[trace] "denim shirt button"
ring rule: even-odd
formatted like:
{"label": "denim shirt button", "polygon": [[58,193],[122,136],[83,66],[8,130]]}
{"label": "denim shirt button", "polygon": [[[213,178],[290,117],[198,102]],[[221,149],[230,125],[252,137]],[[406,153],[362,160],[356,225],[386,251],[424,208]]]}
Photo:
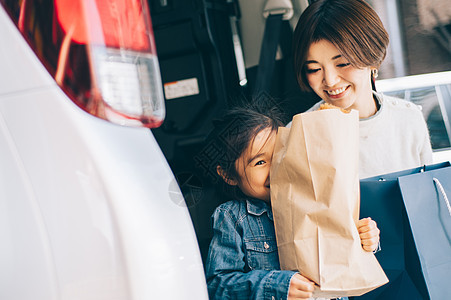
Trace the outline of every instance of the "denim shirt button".
{"label": "denim shirt button", "polygon": [[276,297],[272,296],[272,300],[275,300],[275,298]]}
{"label": "denim shirt button", "polygon": [[264,248],[267,249],[270,247],[267,242],[264,242]]}

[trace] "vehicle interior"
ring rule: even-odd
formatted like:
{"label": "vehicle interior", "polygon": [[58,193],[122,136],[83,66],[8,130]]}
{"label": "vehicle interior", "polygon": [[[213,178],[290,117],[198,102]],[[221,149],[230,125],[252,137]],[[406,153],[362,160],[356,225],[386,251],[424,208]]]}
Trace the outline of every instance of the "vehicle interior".
{"label": "vehicle interior", "polygon": [[[150,0],[150,8],[166,101],[166,119],[161,127],[152,130],[177,179],[189,209],[196,232],[202,256],[205,260],[212,234],[210,217],[216,207],[227,199],[221,191],[216,190],[210,176],[195,159],[202,151],[207,134],[212,128],[212,122],[227,108],[242,100],[249,101],[259,92],[267,92],[285,113],[288,121],[295,114],[305,111],[318,101],[317,95],[300,91],[293,69],[290,48],[292,30],[303,9],[312,1],[302,0],[267,1],[261,0],[195,0],[191,1],[173,0]],[[400,51],[412,55],[392,38],[393,55],[387,59],[394,71],[387,70],[378,84],[382,92],[401,96],[422,105],[430,128],[434,150],[438,153],[450,147],[451,132],[449,123],[451,94],[451,51],[442,45],[443,40],[449,42],[449,25],[437,22],[430,32],[434,49],[443,57],[441,62],[422,73],[437,73],[420,78],[410,78],[416,72],[415,66],[410,62],[404,66],[396,66],[396,56]],[[392,14],[390,8],[384,7],[388,11],[385,21],[389,22],[398,16]],[[406,31],[401,37],[406,41],[414,38]],[[377,8],[385,1],[368,1]],[[405,77],[406,85],[394,81],[401,77]],[[406,23],[399,20],[399,28],[407,28]],[[401,15],[409,13],[399,8]],[[439,159],[448,159],[443,154]],[[393,29],[389,33],[393,37]],[[278,14],[278,18],[271,17]]]}
{"label": "vehicle interior", "polygon": [[[151,1],[150,7],[166,100],[166,119],[160,128],[152,130],[164,153],[177,179],[189,209],[197,235],[202,257],[205,259],[212,234],[211,229],[210,217],[216,207],[227,199],[221,191],[217,191],[208,173],[193,159],[201,153],[207,135],[212,128],[212,121],[216,118],[227,108],[244,99],[252,99],[258,66],[246,67],[239,63],[239,56],[243,57],[242,47],[237,39],[237,21],[240,16],[238,1]],[[287,45],[282,59],[276,60],[275,53],[272,59],[274,74],[269,78],[267,92],[276,99],[285,112],[293,114],[304,111],[316,102],[316,97],[300,91],[291,68],[291,57]],[[168,97],[169,86],[179,85],[179,93]],[[274,46],[279,45],[278,40],[289,44],[290,37],[280,35]],[[290,34],[291,27],[288,21],[282,21],[286,27],[285,34]],[[196,87],[183,86],[183,80],[188,83],[194,79]],[[259,20],[263,29],[265,20]]]}

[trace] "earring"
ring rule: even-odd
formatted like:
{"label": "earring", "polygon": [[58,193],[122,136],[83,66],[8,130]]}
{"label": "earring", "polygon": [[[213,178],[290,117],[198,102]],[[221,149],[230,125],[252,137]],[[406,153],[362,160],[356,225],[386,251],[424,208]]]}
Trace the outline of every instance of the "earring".
{"label": "earring", "polygon": [[378,78],[378,69],[372,69],[371,72],[372,76],[374,79]]}

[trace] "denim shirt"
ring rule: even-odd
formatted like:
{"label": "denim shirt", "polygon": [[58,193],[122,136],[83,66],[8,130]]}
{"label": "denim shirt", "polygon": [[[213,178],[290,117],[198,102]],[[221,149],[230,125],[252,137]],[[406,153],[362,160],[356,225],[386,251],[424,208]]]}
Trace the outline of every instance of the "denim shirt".
{"label": "denim shirt", "polygon": [[291,278],[297,272],[280,270],[272,211],[268,203],[255,199],[233,200],[220,205],[213,214],[213,236],[210,246],[206,266],[206,275],[210,299],[265,299],[272,300],[287,299],[288,290]]}

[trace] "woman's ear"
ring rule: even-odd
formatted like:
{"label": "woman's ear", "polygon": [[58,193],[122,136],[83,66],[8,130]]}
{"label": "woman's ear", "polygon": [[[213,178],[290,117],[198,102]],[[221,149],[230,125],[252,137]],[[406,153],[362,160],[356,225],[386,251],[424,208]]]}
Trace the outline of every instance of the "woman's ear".
{"label": "woman's ear", "polygon": [[238,183],[235,179],[231,178],[229,178],[224,170],[218,165],[216,169],[218,175],[228,184],[233,186],[238,184]]}

